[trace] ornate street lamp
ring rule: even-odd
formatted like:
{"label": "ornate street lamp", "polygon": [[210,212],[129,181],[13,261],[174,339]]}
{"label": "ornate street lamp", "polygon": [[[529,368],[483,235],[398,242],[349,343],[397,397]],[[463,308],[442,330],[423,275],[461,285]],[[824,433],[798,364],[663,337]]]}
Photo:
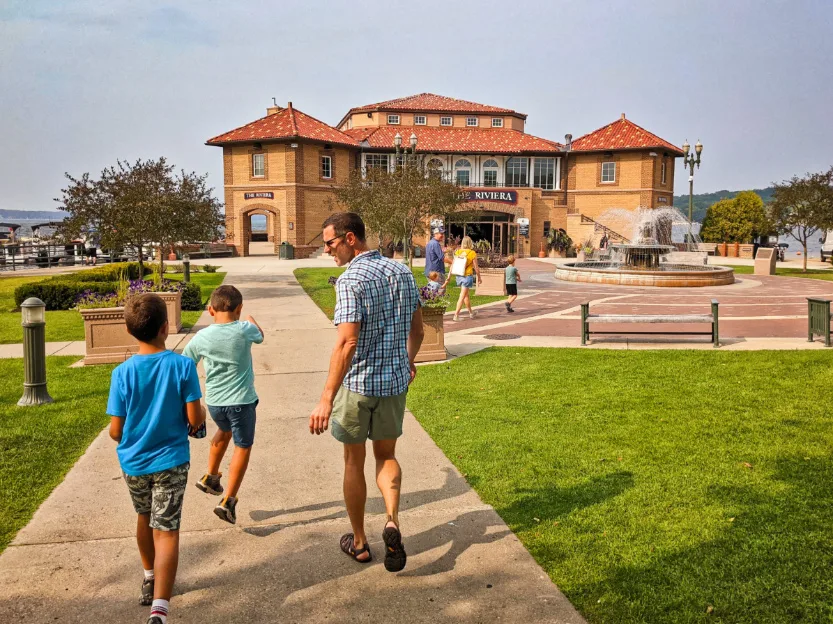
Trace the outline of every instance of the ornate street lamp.
{"label": "ornate street lamp", "polygon": [[691,229],[693,205],[693,190],[694,172],[695,164],[699,170],[701,159],[701,155],[703,147],[699,140],[695,145],[695,154],[690,154],[690,146],[686,140],[682,147],[684,154],[684,165],[689,167],[690,171],[689,180],[690,189],[689,198],[689,211],[688,215],[689,223],[689,244],[692,240]]}
{"label": "ornate street lamp", "polygon": [[39,405],[54,402],[47,390],[45,342],[45,303],[38,298],[30,297],[21,304],[22,324],[24,331],[23,341],[24,359],[24,394],[18,402],[19,406]]}

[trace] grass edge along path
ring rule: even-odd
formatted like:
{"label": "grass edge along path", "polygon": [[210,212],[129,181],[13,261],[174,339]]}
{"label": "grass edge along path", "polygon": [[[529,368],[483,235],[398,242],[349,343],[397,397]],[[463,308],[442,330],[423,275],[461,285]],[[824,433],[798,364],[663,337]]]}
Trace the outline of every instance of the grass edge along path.
{"label": "grass edge along path", "polygon": [[37,509],[64,477],[108,422],[110,418],[105,414],[111,372],[115,365],[105,365],[69,368],[79,357],[47,357],[48,390],[55,402],[47,405],[22,407],[16,405],[23,391],[23,359],[0,359],[0,482],[3,486],[0,490],[0,553],[9,544],[19,530],[28,523]]}
{"label": "grass edge along path", "polygon": [[[10,276],[0,278],[0,344],[14,344],[22,342],[22,330],[19,311],[9,311],[13,306],[13,288],[29,281],[41,281],[44,276],[35,276],[24,278]],[[46,341],[51,342],[80,341],[85,340],[83,321],[76,310],[46,311]],[[203,304],[207,305],[210,295],[216,287],[222,284],[226,275],[225,271],[214,273],[191,273],[192,281],[200,284]],[[182,310],[183,330],[192,327],[202,314],[203,310],[193,311]],[[180,281],[184,278],[183,274],[166,274],[165,278]]]}
{"label": "grass edge along path", "polygon": [[421,367],[408,396],[408,408],[487,504],[492,505],[556,584],[591,623],[694,622],[751,623],[828,622],[833,614],[833,429],[829,406],[833,400],[833,354],[826,352],[585,351],[578,349],[493,348],[446,363]]}
{"label": "grass edge along path", "polygon": [[[336,301],[335,288],[326,281],[333,276],[337,277],[344,272],[344,268],[332,267],[334,268],[299,268],[294,270],[293,274],[306,293],[328,318],[332,320]],[[479,296],[472,293],[471,302],[473,307],[506,299],[502,296]],[[453,311],[459,296],[460,289],[454,285],[453,277],[447,290],[450,302],[449,310]],[[422,267],[412,267],[417,286],[423,286],[427,284],[427,280],[424,275]]]}

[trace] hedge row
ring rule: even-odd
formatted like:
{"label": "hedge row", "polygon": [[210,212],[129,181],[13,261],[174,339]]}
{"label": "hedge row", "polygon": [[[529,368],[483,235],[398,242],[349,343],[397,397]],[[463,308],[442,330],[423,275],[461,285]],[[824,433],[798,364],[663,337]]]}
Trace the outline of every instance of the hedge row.
{"label": "hedge row", "polygon": [[[58,275],[36,282],[25,284],[16,288],[14,293],[15,303],[18,307],[27,298],[36,297],[44,301],[47,310],[68,310],[74,308],[77,298],[86,291],[102,294],[117,292],[122,271],[127,270],[128,279],[139,279],[139,263],[119,263],[70,274]],[[183,310],[202,310],[203,306],[200,285],[193,283],[186,283],[182,291],[182,301],[181,306]],[[151,271],[146,265],[144,275]]]}

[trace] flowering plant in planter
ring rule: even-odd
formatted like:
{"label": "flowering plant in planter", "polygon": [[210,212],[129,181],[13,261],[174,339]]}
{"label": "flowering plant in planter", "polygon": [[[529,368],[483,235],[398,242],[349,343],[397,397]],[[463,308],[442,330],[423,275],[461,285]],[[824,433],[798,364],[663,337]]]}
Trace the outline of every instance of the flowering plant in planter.
{"label": "flowering plant in planter", "polygon": [[423,307],[435,309],[446,309],[450,305],[450,301],[446,293],[445,289],[435,289],[427,285],[419,288],[419,296]]}

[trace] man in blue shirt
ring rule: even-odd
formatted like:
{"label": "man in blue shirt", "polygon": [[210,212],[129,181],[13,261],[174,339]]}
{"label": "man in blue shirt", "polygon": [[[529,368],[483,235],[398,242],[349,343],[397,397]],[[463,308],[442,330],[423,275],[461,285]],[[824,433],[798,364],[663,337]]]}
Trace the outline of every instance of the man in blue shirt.
{"label": "man in blue shirt", "polygon": [[382,535],[386,550],[385,568],[395,573],[405,568],[406,554],[401,539],[398,514],[401,483],[401,468],[395,456],[396,439],[401,435],[408,387],[416,375],[414,361],[424,336],[420,301],[414,278],[408,267],[385,258],[377,251],[369,251],[365,239],[365,227],[360,217],[353,213],[334,213],[323,223],[323,238],[325,247],[338,266],[349,266],[336,282],[337,298],[333,322],[338,328],[337,341],[331,359],[328,377],[318,405],[310,415],[310,433],[320,434],[327,429],[331,415],[333,420],[332,435],[344,445],[345,470],[344,477],[345,502],[353,531],[341,537],[341,550],[362,564],[372,560],[364,528],[364,512],[367,496],[364,468],[367,438],[372,440],[376,466],[377,483],[385,501],[387,520]]}
{"label": "man in blue shirt", "polygon": [[433,270],[440,274],[440,278],[438,281],[443,282],[445,279],[445,262],[442,244],[444,237],[444,228],[441,226],[432,229],[433,238],[426,244],[426,253],[425,272],[426,278]]}

